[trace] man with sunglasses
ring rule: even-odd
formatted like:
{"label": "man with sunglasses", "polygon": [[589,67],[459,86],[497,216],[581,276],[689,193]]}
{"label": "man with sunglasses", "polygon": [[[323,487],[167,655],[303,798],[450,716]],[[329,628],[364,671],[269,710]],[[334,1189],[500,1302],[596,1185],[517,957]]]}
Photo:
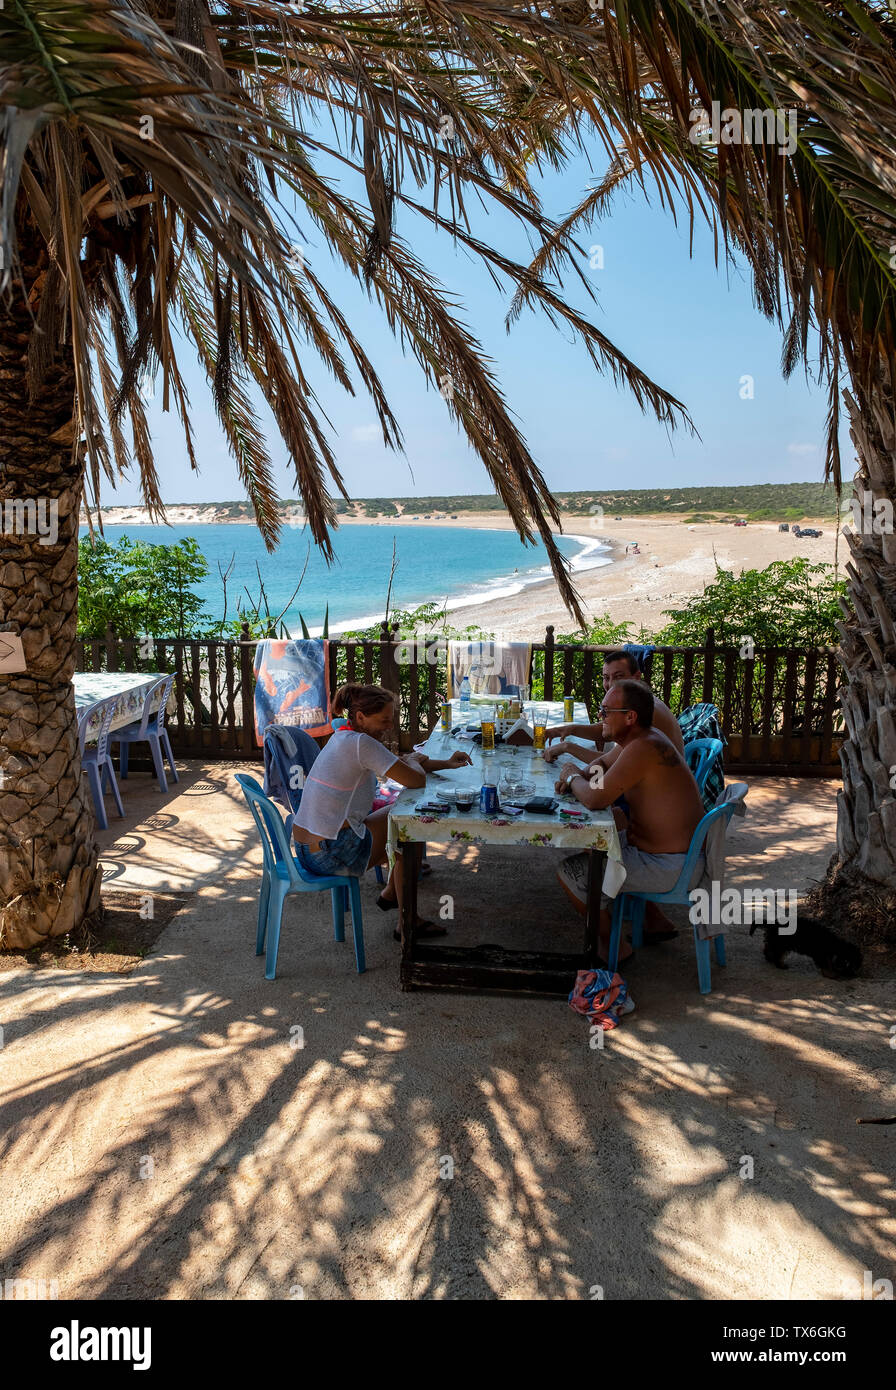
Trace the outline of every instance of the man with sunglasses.
{"label": "man with sunglasses", "polygon": [[[549,727],[545,734],[548,742],[544,755],[545,762],[551,762],[565,754],[582,758],[581,745],[566,742],[573,734],[594,741],[598,752],[603,750],[605,741],[600,724],[570,724]],[[602,675],[603,688],[605,693],[619,680],[644,680],[634,653],[619,649],[605,653]],[[666,735],[679,751],[683,753],[684,743],[682,733],[677,720],[671,710],[654,695],[653,727]]]}
{"label": "man with sunglasses", "polygon": [[[703,801],[684,759],[665,734],[653,728],[654,697],[644,681],[624,680],[611,684],[600,710],[603,738],[617,746],[593,762],[585,772],[577,763],[565,762],[558,771],[556,792],[571,794],[589,810],[612,808],[620,838],[627,890],[663,892],[672,888],[678,880],[695,828],[704,815]],[[579,854],[565,860],[557,874],[576,909],[585,914],[587,892],[588,854]],[[652,903],[644,936],[665,939],[676,929]],[[601,913],[600,935],[605,954],[609,946],[610,914],[605,908]],[[631,955],[631,947],[622,943],[620,961]],[[695,868],[694,882],[698,881],[703,869],[702,859]],[[624,796],[628,814],[615,803]]]}

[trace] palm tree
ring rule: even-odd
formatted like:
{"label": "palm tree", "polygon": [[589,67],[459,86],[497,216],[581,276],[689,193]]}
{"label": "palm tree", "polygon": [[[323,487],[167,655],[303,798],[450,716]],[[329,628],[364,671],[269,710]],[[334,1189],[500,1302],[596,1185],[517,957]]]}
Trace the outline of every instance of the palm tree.
{"label": "palm tree", "polygon": [[[896,501],[896,23],[892,5],[872,0],[789,0],[785,7],[752,0],[622,0],[593,7],[597,37],[587,96],[622,135],[606,177],[560,227],[567,235],[601,211],[616,189],[632,181],[653,186],[671,206],[683,199],[688,217],[705,212],[728,249],[737,248],[751,265],[756,303],[784,332],[782,363],[785,375],[814,356],[830,394],[826,471],[840,493],[839,414],[844,371],[852,389],[844,392],[858,464],[853,490],[862,524],[846,528],[851,606],[844,603],[839,656],[843,671],[842,705],[847,734],[841,755],[844,783],[838,798],[837,855],[819,901],[835,908],[852,898],[889,933],[896,918],[896,542],[892,527]],[[786,141],[758,142],[719,139],[715,149],[703,144],[698,129],[716,101],[718,111],[782,113]],[[552,264],[553,248],[546,245],[531,267],[543,276]],[[584,6],[569,6],[579,23],[588,23]]]}
{"label": "palm tree", "polygon": [[[567,42],[563,27],[518,5],[402,4],[394,8],[295,0],[5,0],[0,9],[0,500],[7,504],[0,546],[0,628],[22,636],[27,670],[4,678],[0,698],[0,945],[25,946],[78,925],[99,906],[99,879],[90,813],[81,787],[72,686],[78,520],[85,482],[94,507],[102,484],[136,463],[146,501],[155,516],[163,511],[141,393],[144,378],[161,372],[163,406],[179,413],[190,465],[197,466],[177,344],[185,337],[206,369],[217,412],[265,539],[273,549],[279,526],[271,463],[249,393],[253,381],[269,404],[295,466],[296,484],[314,539],[329,558],[336,515],[327,482],[345,496],[333,448],[306,373],[312,351],[348,392],[355,373],[373,399],[386,446],[400,446],[400,429],[371,362],[306,245],[309,230],[364,285],[482,459],[522,538],[543,537],[563,598],[581,622],[579,602],[550,530],[559,512],[476,340],[393,225],[397,213],[415,213],[459,239],[516,291],[515,315],[524,304],[543,308],[669,426],[688,419],[683,407],[635,367],[544,278],[472,236],[464,207],[470,195],[513,214],[558,261],[577,268],[575,246],[543,214],[532,185],[538,170],[567,158],[562,119],[542,116],[521,63],[532,61],[555,106],[564,99]],[[367,207],[342,192],[331,171],[335,163],[364,176]],[[27,509],[39,502],[59,520],[57,535],[34,534]]]}

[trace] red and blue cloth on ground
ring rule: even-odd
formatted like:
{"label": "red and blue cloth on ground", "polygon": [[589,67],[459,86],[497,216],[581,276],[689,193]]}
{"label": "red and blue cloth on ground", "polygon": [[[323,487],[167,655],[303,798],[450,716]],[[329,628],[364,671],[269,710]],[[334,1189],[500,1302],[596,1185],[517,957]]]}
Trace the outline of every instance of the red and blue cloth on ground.
{"label": "red and blue cloth on ground", "polygon": [[605,970],[584,970],[577,973],[575,985],[567,1000],[573,1010],[587,1017],[592,1025],[600,1026],[605,1032],[616,1028],[623,1014],[631,1010],[625,1006],[628,1000],[628,987],[621,975]]}

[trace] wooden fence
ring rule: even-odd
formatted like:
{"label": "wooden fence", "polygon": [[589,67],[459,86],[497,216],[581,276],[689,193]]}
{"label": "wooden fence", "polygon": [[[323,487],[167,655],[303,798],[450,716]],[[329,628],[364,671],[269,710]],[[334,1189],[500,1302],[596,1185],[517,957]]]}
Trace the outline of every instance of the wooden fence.
{"label": "wooden fence", "polygon": [[[839,748],[845,734],[838,698],[838,667],[834,649],[741,648],[716,646],[711,629],[702,647],[658,647],[647,659],[644,672],[655,694],[677,713],[699,700],[717,704],[728,743],[724,765],[729,772],[782,773],[805,776],[840,776]],[[167,725],[176,754],[209,759],[261,758],[254,731],[254,658],[256,645],[244,624],[242,641],[119,639],[111,629],[102,637],[77,642],[77,670],[176,671]],[[347,680],[381,684],[397,695],[393,745],[404,751],[424,737],[436,722],[446,686],[446,643],[435,634],[408,641],[383,624],[379,641],[329,639],[330,689]],[[571,695],[584,702],[594,718],[603,693],[601,678],[604,647],[557,644],[550,626],[543,642],[533,644],[532,697],[549,700]]]}

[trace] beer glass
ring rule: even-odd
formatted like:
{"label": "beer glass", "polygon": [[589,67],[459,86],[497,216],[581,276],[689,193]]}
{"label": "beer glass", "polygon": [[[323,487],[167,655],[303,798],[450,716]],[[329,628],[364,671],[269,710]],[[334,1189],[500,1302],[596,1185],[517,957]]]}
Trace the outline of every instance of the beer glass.
{"label": "beer glass", "polygon": [[495,748],[495,713],[493,708],[486,708],[483,712],[481,723],[482,745],[482,752],[494,752]]}

